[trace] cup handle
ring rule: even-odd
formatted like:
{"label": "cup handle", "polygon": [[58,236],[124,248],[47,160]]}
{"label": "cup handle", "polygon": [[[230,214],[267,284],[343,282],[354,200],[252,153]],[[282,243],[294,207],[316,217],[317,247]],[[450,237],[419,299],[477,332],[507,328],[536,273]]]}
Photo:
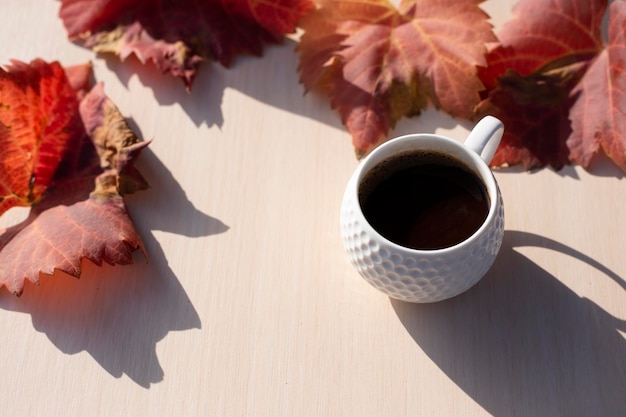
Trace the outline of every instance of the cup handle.
{"label": "cup handle", "polygon": [[503,123],[498,119],[492,116],[486,116],[477,123],[468,136],[464,143],[468,147],[475,152],[488,164],[489,164],[494,155],[499,144],[504,131]]}

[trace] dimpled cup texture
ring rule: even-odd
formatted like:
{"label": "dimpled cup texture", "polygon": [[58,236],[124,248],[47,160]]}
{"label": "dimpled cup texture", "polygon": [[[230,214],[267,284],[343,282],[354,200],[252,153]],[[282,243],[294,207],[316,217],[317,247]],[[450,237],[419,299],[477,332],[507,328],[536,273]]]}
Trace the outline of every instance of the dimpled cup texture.
{"label": "dimpled cup texture", "polygon": [[[381,240],[361,214],[359,203],[352,198],[350,193],[345,193],[341,213],[341,233],[345,249],[351,262],[366,281],[382,292],[395,299],[410,302],[424,303],[440,301],[457,295],[466,291],[480,280],[492,265],[500,248],[504,231],[504,211],[501,193],[497,192],[496,209],[483,225],[455,255],[452,260],[441,256],[447,249],[428,251],[415,251]],[[481,233],[485,228],[490,231]]]}

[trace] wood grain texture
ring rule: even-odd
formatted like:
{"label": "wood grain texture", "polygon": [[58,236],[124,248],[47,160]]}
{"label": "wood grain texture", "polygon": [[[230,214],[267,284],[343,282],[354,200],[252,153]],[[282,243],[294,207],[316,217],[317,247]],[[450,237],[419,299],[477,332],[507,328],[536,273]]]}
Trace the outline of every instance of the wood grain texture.
{"label": "wood grain texture", "polygon": [[[43,278],[40,286],[27,285],[22,298],[0,293],[0,404],[2,416],[336,416],[626,416],[626,291],[626,257],[622,256],[626,217],[623,176],[602,163],[589,172],[571,166],[562,171],[496,172],[506,205],[506,231],[502,251],[490,273],[468,293],[433,305],[410,305],[389,300],[359,277],[345,257],[339,235],[339,207],[344,187],[356,164],[349,136],[326,100],[304,93],[297,80],[294,41],[266,49],[264,59],[240,58],[229,71],[213,64],[202,67],[190,95],[179,80],[164,77],[130,58],[124,65],[67,42],[54,0],[2,1],[0,63],[39,57],[69,65],[92,60],[97,80],[105,81],[105,91],[142,137],[154,141],[137,164],[153,188],[129,197],[128,207],[145,241],[149,262],[138,254],[135,266],[99,268],[86,262],[81,280],[59,274]],[[392,135],[414,132],[438,132],[462,140],[469,128],[435,111],[426,111],[421,118],[401,121]],[[497,26],[508,17],[513,0],[489,0],[483,4]],[[15,222],[24,212],[13,210],[1,219],[3,224]]]}

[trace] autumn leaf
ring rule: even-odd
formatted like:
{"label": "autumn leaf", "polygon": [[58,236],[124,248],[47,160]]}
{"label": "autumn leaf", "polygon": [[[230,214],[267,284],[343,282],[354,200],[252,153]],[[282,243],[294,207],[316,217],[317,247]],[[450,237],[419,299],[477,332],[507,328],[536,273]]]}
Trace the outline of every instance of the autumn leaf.
{"label": "autumn leaf", "polygon": [[571,93],[575,100],[570,112],[572,132],[566,142],[570,152],[570,159],[584,167],[588,167],[600,149],[618,166],[626,172],[626,22],[626,3],[620,1],[612,3],[610,11],[608,45],[595,59],[582,80]]}
{"label": "autumn leaf", "polygon": [[[597,83],[597,76],[587,70],[594,59],[604,48],[601,32],[602,23],[607,7],[607,0],[591,0],[583,2],[574,2],[567,0],[522,0],[515,6],[513,18],[497,32],[499,43],[487,55],[488,66],[479,69],[479,76],[488,89],[483,94],[484,99],[476,108],[476,119],[489,113],[501,119],[506,127],[501,143],[492,161],[493,166],[523,165],[527,169],[549,166],[559,169],[572,161],[571,149],[575,139],[569,139],[574,133],[570,119],[575,114],[569,111],[575,102],[579,83],[586,85]],[[582,165],[588,166],[589,159],[577,158]],[[595,105],[602,106],[603,98],[597,97]]]}
{"label": "autumn leaf", "polygon": [[481,118],[486,115],[493,115],[502,120],[505,126],[505,131],[498,148],[491,162],[494,167],[511,166],[521,164],[526,169],[542,167],[549,165],[558,169],[569,163],[569,151],[564,139],[572,133],[568,116],[571,103],[569,93],[584,72],[584,65],[562,70],[559,75],[547,73],[541,70],[526,77],[521,76],[512,70],[508,70],[497,79],[496,87],[490,90],[487,97],[476,108],[476,119]]}
{"label": "autumn leaf", "polygon": [[488,67],[480,69],[480,77],[488,88],[495,87],[495,80],[510,70],[521,76],[528,76],[538,71],[552,61],[562,60],[562,65],[588,59],[602,49],[601,27],[608,0],[590,0],[582,1],[560,0],[521,0],[512,8],[513,17],[497,31],[498,45],[487,55]]}
{"label": "autumn leaf", "polygon": [[206,0],[202,1],[190,0],[169,1],[163,0],[144,1],[140,0],[61,0],[61,6],[59,14],[71,39],[81,43],[97,52],[116,54],[123,60],[133,53],[142,62],[152,61],[162,72],[169,73],[181,78],[189,89],[200,63],[206,60],[216,60],[228,67],[237,54],[261,55],[264,44],[280,42],[285,34],[294,32],[299,18],[313,6],[311,0]]}
{"label": "autumn leaf", "polygon": [[388,132],[400,118],[419,114],[429,103],[456,117],[469,117],[473,108],[480,100],[479,92],[484,88],[477,75],[476,65],[485,65],[486,42],[496,41],[487,15],[478,5],[482,0],[403,0],[398,8],[386,0],[360,0],[356,1],[323,1],[318,9],[304,16],[299,24],[304,31],[297,49],[300,55],[299,77],[306,89],[319,88],[329,94],[332,107],[337,109],[352,138],[357,157],[361,157],[385,140]]}
{"label": "autumn leaf", "polygon": [[30,206],[29,216],[23,222],[0,231],[0,284],[17,295],[21,294],[26,279],[38,284],[40,273],[52,274],[56,269],[79,277],[82,258],[98,264],[128,264],[132,262],[132,252],[138,249],[144,251],[141,239],[134,227],[124,204],[122,195],[146,188],[147,183],[132,164],[148,142],[141,142],[130,129],[116,107],[104,94],[102,83],[89,90],[91,70],[89,65],[62,68],[60,64],[34,60],[29,64],[15,61],[0,70],[0,189],[2,196],[0,214],[14,206]]}

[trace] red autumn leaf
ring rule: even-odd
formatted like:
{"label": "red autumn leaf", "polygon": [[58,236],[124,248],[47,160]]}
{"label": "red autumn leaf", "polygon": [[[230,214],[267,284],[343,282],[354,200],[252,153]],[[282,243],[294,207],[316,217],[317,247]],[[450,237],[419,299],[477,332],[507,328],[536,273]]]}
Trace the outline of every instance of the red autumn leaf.
{"label": "red autumn leaf", "polygon": [[568,56],[571,62],[587,59],[603,47],[601,35],[601,27],[608,0],[588,0],[582,1],[560,0],[520,0],[513,9],[513,18],[504,24],[497,34],[499,44],[487,55],[488,67],[480,69],[480,76],[487,88],[495,87],[496,79],[510,69],[522,76],[528,76],[538,71],[548,63]]}
{"label": "red autumn leaf", "polygon": [[497,79],[496,87],[490,90],[487,97],[476,108],[476,117],[480,118],[487,114],[497,116],[505,124],[505,131],[498,148],[491,162],[492,166],[509,166],[522,164],[527,170],[548,165],[560,169],[569,162],[569,153],[565,140],[571,133],[570,123],[568,118],[570,101],[568,93],[576,83],[584,70],[584,66],[575,65],[571,67],[563,68],[554,73],[540,71],[525,78],[510,70]]}
{"label": "red autumn leaf", "polygon": [[589,166],[594,155],[601,149],[616,165],[626,172],[626,22],[626,3],[621,1],[612,3],[610,12],[608,45],[596,58],[577,87],[571,92],[575,100],[570,112],[570,118],[572,125],[572,132],[567,141],[571,160],[585,167]]}
{"label": "red autumn leaf", "polygon": [[476,65],[484,64],[485,42],[496,41],[486,14],[478,5],[482,0],[403,0],[398,8],[386,0],[361,0],[357,1],[325,1],[319,9],[305,16],[299,25],[305,30],[297,50],[300,54],[300,78],[307,90],[318,86],[330,93],[331,105],[337,110],[352,136],[357,156],[361,157],[386,139],[387,133],[401,117],[416,115],[430,103],[454,116],[469,117],[483,87],[476,74]]}
{"label": "red autumn leaf", "polygon": [[146,188],[147,184],[132,164],[147,142],[140,142],[130,129],[117,109],[105,95],[101,83],[87,91],[91,74],[90,65],[71,67],[65,70],[57,63],[35,60],[29,64],[15,61],[0,71],[0,189],[3,197],[0,207],[0,215],[13,206],[31,206],[30,213],[23,222],[0,231],[0,284],[19,296],[27,279],[37,284],[40,272],[51,274],[57,269],[79,277],[82,258],[86,258],[96,263],[127,264],[132,262],[131,253],[138,249],[144,250],[141,239],[134,227],[124,204],[123,194]]}
{"label": "red autumn leaf", "polygon": [[583,2],[574,2],[567,0],[522,0],[516,5],[514,17],[497,33],[500,43],[487,55],[488,67],[479,69],[480,78],[488,88],[484,95],[484,100],[476,107],[476,116],[481,117],[485,114],[491,114],[501,119],[506,127],[500,146],[492,161],[493,166],[522,164],[527,169],[549,165],[558,169],[571,162],[568,139],[572,133],[570,108],[573,102],[572,90],[583,80],[594,80],[594,76],[586,71],[591,61],[604,47],[601,35],[601,25],[607,6],[607,0],[590,0]]}
{"label": "red autumn leaf", "polygon": [[294,32],[299,18],[313,6],[311,0],[266,0],[262,1],[248,0],[180,0],[175,2],[163,0],[144,1],[140,0],[61,0],[60,16],[71,39],[79,41],[97,52],[115,53],[123,60],[133,53],[143,62],[152,61],[162,71],[182,78],[189,89],[198,67],[202,61],[213,59],[228,67],[234,56],[243,53],[261,55],[264,43],[278,43],[285,34]]}

